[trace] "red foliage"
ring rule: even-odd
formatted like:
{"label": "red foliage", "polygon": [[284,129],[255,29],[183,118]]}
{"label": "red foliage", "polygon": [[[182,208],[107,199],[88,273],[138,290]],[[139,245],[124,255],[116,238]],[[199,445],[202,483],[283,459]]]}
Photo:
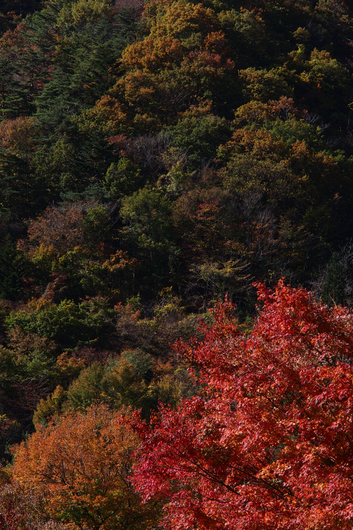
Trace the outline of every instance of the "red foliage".
{"label": "red foliage", "polygon": [[46,529],[61,530],[60,526],[44,526],[44,522],[36,518],[36,514],[41,502],[40,496],[33,491],[25,492],[17,483],[12,484],[5,484],[0,487],[0,530],[33,530]]}
{"label": "red foliage", "polygon": [[136,422],[136,428],[144,441],[137,454],[139,462],[135,470],[134,484],[146,500],[155,496],[164,498],[166,514],[164,526],[173,530],[227,528],[234,530],[343,529],[352,528],[353,520],[353,410],[353,316],[340,307],[330,309],[314,301],[310,293],[302,289],[293,289],[280,282],[274,292],[259,285],[259,300],[264,306],[251,332],[244,335],[231,315],[233,307],[228,303],[217,306],[213,312],[214,324],[208,328],[204,326],[204,341],[189,344],[181,343],[177,347],[195,367],[202,389],[197,397],[183,401],[176,411],[163,407],[149,426]]}

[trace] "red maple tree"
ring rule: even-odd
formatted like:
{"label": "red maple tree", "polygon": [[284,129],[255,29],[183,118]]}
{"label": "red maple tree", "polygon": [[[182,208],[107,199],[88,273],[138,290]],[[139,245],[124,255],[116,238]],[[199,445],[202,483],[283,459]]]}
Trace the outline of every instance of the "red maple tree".
{"label": "red maple tree", "polygon": [[203,326],[204,338],[202,342],[178,343],[178,348],[195,369],[201,390],[196,397],[182,401],[176,411],[163,406],[149,425],[136,421],[135,427],[143,439],[133,480],[136,487],[146,500],[156,496],[165,499],[164,527],[172,530],[211,529],[252,530],[352,529],[353,520],[353,317],[346,309],[339,307],[329,308],[315,301],[308,291],[288,287],[281,281],[273,292],[259,285],[259,300],[263,307],[250,332],[244,333],[234,320],[232,304],[220,304],[212,311],[214,322],[211,327]]}

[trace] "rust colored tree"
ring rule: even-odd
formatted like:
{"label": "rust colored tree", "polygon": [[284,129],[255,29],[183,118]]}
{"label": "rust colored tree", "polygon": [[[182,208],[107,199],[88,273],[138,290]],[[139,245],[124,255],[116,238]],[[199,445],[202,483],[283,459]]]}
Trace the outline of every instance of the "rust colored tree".
{"label": "rust colored tree", "polygon": [[86,413],[68,413],[45,428],[41,428],[24,443],[14,449],[15,462],[13,469],[13,478],[21,487],[41,495],[42,503],[42,516],[52,520],[68,524],[70,528],[85,530],[103,530],[148,529],[156,519],[157,515],[156,502],[141,506],[139,498],[129,481],[132,463],[131,453],[139,444],[138,437],[124,425],[123,419],[119,420],[119,415],[104,406],[89,409]]}
{"label": "rust colored tree", "polygon": [[302,289],[289,288],[281,281],[273,292],[259,285],[259,299],[262,309],[250,333],[244,333],[235,321],[231,304],[218,305],[213,311],[214,324],[209,327],[203,326],[204,337],[203,342],[179,343],[178,348],[194,367],[201,389],[198,396],[181,402],[177,410],[162,407],[149,426],[136,420],[135,427],[143,438],[134,475],[134,484],[146,500],[157,497],[165,500],[164,528],[175,530],[208,529],[256,530],[349,529],[353,522],[353,425],[352,418],[353,396],[353,317],[346,309],[339,307],[330,308],[315,301],[310,293]]}

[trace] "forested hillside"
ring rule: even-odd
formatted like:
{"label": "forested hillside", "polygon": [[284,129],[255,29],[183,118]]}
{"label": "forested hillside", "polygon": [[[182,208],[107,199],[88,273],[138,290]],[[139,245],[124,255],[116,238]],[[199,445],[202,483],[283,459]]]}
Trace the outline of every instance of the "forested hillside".
{"label": "forested hillside", "polygon": [[[350,330],[349,312],[353,302],[353,4],[347,0],[173,0],[13,0],[0,3],[0,455],[1,459],[0,528],[111,530],[158,528],[164,500],[149,497],[145,489],[160,493],[166,485],[145,485],[142,470],[133,483],[148,502],[143,505],[131,482],[131,453],[149,438],[146,429],[160,402],[171,411],[181,402],[208,401],[216,382],[203,375],[204,362],[178,353],[193,336],[191,350],[216,320],[206,309],[226,299],[234,305],[242,341],[251,333],[259,311],[255,283],[262,282],[273,289],[281,278],[299,294],[304,287],[332,317],[340,304],[348,308],[343,319]],[[200,498],[211,493],[182,475],[168,477],[179,496],[163,527],[174,530],[226,528],[260,530],[281,528],[273,515],[252,525],[233,514],[225,521],[214,508],[202,506],[200,513],[185,500],[185,521],[180,523],[181,490],[194,488]],[[295,529],[346,528],[347,514],[335,520],[293,523]],[[288,530],[296,509],[282,506],[277,515]],[[320,374],[323,386],[337,376]],[[299,327],[306,326],[304,316],[294,334],[300,343]],[[217,493],[217,502],[236,502]],[[347,348],[337,362],[352,358]],[[229,376],[229,367],[221,364],[218,369]],[[324,361],[310,358],[312,368]],[[284,442],[278,438],[272,443],[279,449]],[[281,482],[280,495],[290,495]],[[237,399],[222,387],[229,401]],[[184,404],[177,410],[188,418]]]}

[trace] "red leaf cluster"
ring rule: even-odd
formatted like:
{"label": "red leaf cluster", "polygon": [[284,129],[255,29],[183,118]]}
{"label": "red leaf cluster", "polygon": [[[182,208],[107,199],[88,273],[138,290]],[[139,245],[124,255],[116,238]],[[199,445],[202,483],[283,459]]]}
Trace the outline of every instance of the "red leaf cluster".
{"label": "red leaf cluster", "polygon": [[347,310],[337,307],[331,309],[315,301],[310,293],[302,289],[293,289],[280,282],[274,292],[259,285],[259,300],[263,306],[251,332],[247,334],[241,331],[231,313],[231,304],[218,305],[213,312],[214,324],[208,328],[204,327],[204,341],[177,345],[183,355],[194,365],[202,389],[197,397],[183,401],[176,411],[163,407],[149,426],[137,427],[144,442],[138,451],[139,463],[135,469],[134,484],[146,500],[156,496],[165,498],[165,528],[177,530],[229,529],[233,530],[348,529],[353,525],[353,366],[353,328],[352,317]]}

